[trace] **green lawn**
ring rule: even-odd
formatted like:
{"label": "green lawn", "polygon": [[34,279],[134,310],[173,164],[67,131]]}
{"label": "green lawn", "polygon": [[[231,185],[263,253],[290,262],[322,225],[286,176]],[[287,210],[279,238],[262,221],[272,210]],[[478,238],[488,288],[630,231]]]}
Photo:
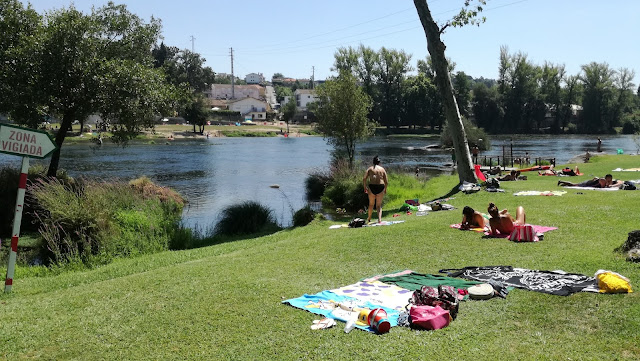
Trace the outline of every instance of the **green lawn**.
{"label": "green lawn", "polygon": [[[71,359],[94,360],[180,359],[213,360],[240,359],[287,359],[530,360],[640,360],[640,294],[604,295],[585,293],[564,297],[514,289],[505,300],[473,301],[462,303],[458,319],[445,329],[429,332],[396,327],[382,337],[357,330],[345,335],[341,323],[329,330],[313,331],[310,326],[319,316],[281,304],[282,300],[350,284],[366,276],[406,269],[435,274],[439,269],[489,265],[505,265],[544,270],[558,270],[592,275],[599,269],[611,269],[628,277],[640,292],[640,268],[612,250],[625,242],[628,232],[640,228],[638,215],[640,191],[605,192],[568,190],[562,197],[527,196],[515,197],[512,192],[524,190],[559,190],[556,178],[528,174],[528,181],[501,182],[506,193],[457,194],[451,202],[458,210],[435,212],[423,217],[402,215],[406,223],[385,227],[329,230],[330,221],[316,221],[308,226],[258,238],[237,241],[194,250],[169,252],[118,261],[95,270],[71,271],[44,277],[24,277],[27,271],[18,267],[12,294],[0,296],[0,359]],[[449,229],[449,225],[461,220],[461,208],[466,204],[483,211],[491,200],[500,208],[525,207],[529,223],[560,227],[546,234],[543,242],[518,244],[502,239],[483,239],[480,234]],[[626,155],[593,158],[591,163],[579,165],[585,176],[571,178],[581,180],[593,174],[602,176],[615,168],[640,167],[640,157]],[[457,177],[441,177],[429,182],[419,200],[427,201],[447,193],[457,183]],[[640,179],[640,172],[615,172],[615,178]],[[399,198],[388,204],[387,220],[402,203]]]}

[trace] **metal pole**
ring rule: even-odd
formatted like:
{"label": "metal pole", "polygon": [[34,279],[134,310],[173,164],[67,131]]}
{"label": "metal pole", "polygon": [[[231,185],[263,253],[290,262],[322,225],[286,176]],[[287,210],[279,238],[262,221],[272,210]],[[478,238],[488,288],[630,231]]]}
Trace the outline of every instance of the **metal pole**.
{"label": "metal pole", "polygon": [[23,208],[29,164],[29,157],[22,157],[22,167],[19,182],[18,192],[17,196],[11,242],[11,247],[7,269],[7,273],[5,281],[5,293],[10,293],[12,287],[17,255],[17,251]]}

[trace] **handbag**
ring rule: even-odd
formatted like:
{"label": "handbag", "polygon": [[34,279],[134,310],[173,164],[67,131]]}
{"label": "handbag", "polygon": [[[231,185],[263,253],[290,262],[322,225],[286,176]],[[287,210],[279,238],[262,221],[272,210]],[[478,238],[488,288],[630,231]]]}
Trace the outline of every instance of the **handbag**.
{"label": "handbag", "polygon": [[409,301],[412,305],[419,306],[441,307],[443,309],[448,310],[450,315],[454,321],[457,316],[459,305],[455,290],[452,286],[440,285],[437,290],[435,287],[423,286],[419,289],[414,291],[410,300]]}
{"label": "handbag", "polygon": [[516,242],[535,242],[540,241],[532,225],[526,224],[524,225],[516,224],[512,232],[509,237],[510,240]]}
{"label": "handbag", "polygon": [[431,307],[433,306],[415,306],[415,305],[410,308],[409,314],[412,326],[418,328],[430,330],[434,330],[443,328],[449,325],[451,321],[451,317],[449,311],[443,309],[439,306]]}

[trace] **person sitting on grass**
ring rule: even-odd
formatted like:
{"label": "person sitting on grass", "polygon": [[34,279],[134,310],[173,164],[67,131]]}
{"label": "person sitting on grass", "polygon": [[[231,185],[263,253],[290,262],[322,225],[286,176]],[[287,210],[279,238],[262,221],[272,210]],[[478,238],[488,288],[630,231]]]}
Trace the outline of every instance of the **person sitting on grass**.
{"label": "person sitting on grass", "polygon": [[597,177],[592,179],[584,181],[580,183],[576,183],[565,181],[559,180],[558,182],[558,186],[564,186],[583,187],[602,188],[606,188],[608,187],[607,182],[604,178],[599,178]]}
{"label": "person sitting on grass", "polygon": [[483,228],[487,226],[487,219],[480,213],[476,211],[472,208],[466,205],[463,209],[463,216],[461,226],[460,228],[465,230],[473,228]]}
{"label": "person sitting on grass", "polygon": [[502,177],[498,177],[496,178],[500,181],[516,181],[518,178],[520,174],[520,171],[512,170],[510,170],[512,171],[508,174]]}
{"label": "person sitting on grass", "polygon": [[525,212],[523,206],[518,206],[516,212],[516,216],[515,220],[508,212],[506,208],[500,212],[494,203],[489,203],[488,212],[491,217],[489,220],[491,235],[504,234],[511,234],[515,227],[515,225],[525,225]]}

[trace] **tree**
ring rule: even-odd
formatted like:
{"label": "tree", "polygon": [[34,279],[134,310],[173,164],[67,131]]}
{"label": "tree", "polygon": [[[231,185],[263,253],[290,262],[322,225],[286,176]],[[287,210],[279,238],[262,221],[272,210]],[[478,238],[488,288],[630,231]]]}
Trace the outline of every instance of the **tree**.
{"label": "tree", "polygon": [[200,134],[204,134],[204,129],[207,121],[207,117],[208,113],[203,96],[198,94],[192,98],[191,102],[185,109],[183,113],[183,118],[193,125],[193,133],[196,133],[196,126],[198,126],[198,131]]}
{"label": "tree", "polygon": [[292,90],[289,87],[277,85],[275,86],[276,98],[277,102],[280,103],[284,100],[284,97],[288,96],[292,96],[294,95]]}
{"label": "tree", "polygon": [[457,72],[453,79],[453,87],[455,96],[459,109],[461,116],[468,117],[469,115],[469,107],[471,100],[471,81],[467,75],[463,72]]}
{"label": "tree", "polygon": [[401,112],[400,105],[401,104],[402,88],[404,81],[407,72],[411,70],[409,63],[411,56],[403,51],[398,51],[382,47],[379,52],[378,61],[375,67],[375,71],[379,81],[379,98],[376,103],[380,110],[380,124],[386,126],[398,126],[402,125],[400,116]]}
{"label": "tree", "polygon": [[[152,125],[153,117],[166,110],[171,87],[163,86],[163,73],[153,68],[152,47],[159,35],[160,22],[152,18],[148,24],[127,10],[126,6],[109,3],[101,8],[92,10],[91,14],[86,15],[71,7],[46,13],[43,21],[39,23],[32,42],[24,42],[20,48],[21,55],[19,61],[30,62],[30,75],[21,74],[22,78],[31,78],[31,82],[11,86],[22,86],[25,91],[16,95],[15,104],[9,113],[16,122],[23,124],[31,124],[45,113],[61,117],[61,126],[55,138],[58,149],[53,153],[48,171],[48,176],[56,176],[61,148],[73,121],[77,119],[83,121],[89,114],[99,113],[115,122],[116,140],[124,140],[132,136],[143,127]],[[20,111],[27,105],[31,111]]]}
{"label": "tree", "polygon": [[416,76],[410,77],[405,81],[404,92],[403,96],[405,113],[404,115],[407,119],[406,123],[421,126],[431,125],[433,130],[436,123],[441,126],[443,114],[438,92],[436,87],[432,80],[423,73],[420,73]]}
{"label": "tree", "polygon": [[[445,45],[440,38],[441,33],[449,26],[459,26],[478,23],[476,16],[483,9],[479,4],[476,10],[467,11],[465,7],[449,22],[440,28],[433,19],[426,0],[413,0],[427,38],[427,47],[432,59],[436,82],[442,96],[444,110],[448,126],[450,130],[458,164],[459,182],[466,181],[476,183],[477,179],[472,165],[472,161],[467,142],[467,137],[458,108],[452,87],[447,60],[445,56]],[[479,0],[480,4],[485,4],[485,0]],[[464,5],[468,6],[470,0],[467,0]]]}
{"label": "tree", "polygon": [[615,70],[611,69],[607,63],[599,63],[594,62],[582,66],[583,74],[579,77],[584,87],[583,94],[583,130],[589,133],[607,132],[611,129],[614,101],[614,84]]}
{"label": "tree", "polygon": [[279,79],[284,78],[284,75],[281,73],[274,73],[272,77],[272,79]]}
{"label": "tree", "polygon": [[351,72],[342,70],[336,79],[329,80],[317,89],[317,115],[318,119],[317,128],[330,143],[346,153],[350,166],[353,167],[355,154],[355,146],[358,141],[367,137],[372,134],[375,127],[375,122],[370,121],[367,116],[371,105],[371,98],[356,84],[357,80]]}
{"label": "tree", "polygon": [[480,82],[475,85],[473,89],[473,97],[472,106],[477,126],[485,129],[491,132],[500,132],[504,115],[504,111],[500,105],[500,97],[496,87],[488,88],[484,83]]}
{"label": "tree", "polygon": [[283,120],[286,122],[287,126],[287,133],[289,133],[289,123],[291,119],[295,116],[297,108],[297,102],[295,98],[296,97],[291,96],[288,101],[282,109],[283,116]]}

